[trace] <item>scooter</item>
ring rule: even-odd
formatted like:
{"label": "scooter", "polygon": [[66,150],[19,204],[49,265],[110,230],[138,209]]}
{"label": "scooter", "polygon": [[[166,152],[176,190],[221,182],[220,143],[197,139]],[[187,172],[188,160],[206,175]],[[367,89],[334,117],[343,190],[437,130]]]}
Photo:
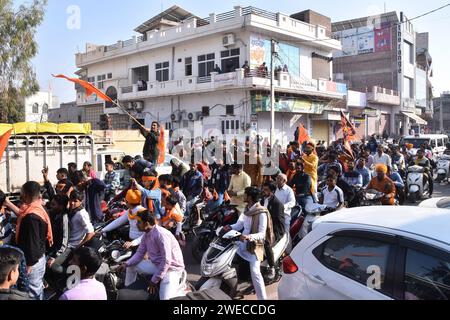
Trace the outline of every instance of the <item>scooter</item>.
{"label": "scooter", "polygon": [[441,155],[438,159],[437,163],[436,168],[437,177],[436,182],[440,183],[444,181],[448,182],[448,181],[450,177],[450,155]]}
{"label": "scooter", "polygon": [[420,166],[410,166],[408,169],[407,183],[407,187],[408,199],[413,203],[419,201],[423,198],[429,196],[429,182],[424,183],[424,177],[425,169]]}
{"label": "scooter", "polygon": [[299,232],[296,238],[297,243],[301,240],[312,230],[312,226],[315,220],[316,220],[320,217],[335,211],[335,209],[330,208],[325,205],[322,205],[315,203],[305,207],[305,209],[304,220],[301,227]]}
{"label": "scooter", "polygon": [[360,205],[361,207],[374,206],[382,206],[382,200],[385,195],[384,193],[373,189],[369,189],[371,190],[361,190],[361,194],[362,198],[360,201]]}
{"label": "scooter", "polygon": [[[242,297],[247,294],[251,293],[253,289],[252,283],[241,279],[248,278],[248,275],[238,275],[236,267],[233,263],[234,259],[239,247],[241,233],[234,230],[229,231],[221,237],[219,235],[222,228],[217,229],[217,237],[209,246],[202,259],[201,266],[201,272],[202,276],[194,288],[199,291],[209,289],[220,289],[232,298]],[[287,232],[273,247],[273,249],[276,272],[275,278],[270,279],[268,275],[269,268],[267,260],[261,263],[261,272],[263,276],[265,284],[268,285],[277,282],[281,279],[281,271],[282,259],[289,242],[289,236]]]}
{"label": "scooter", "polygon": [[201,262],[203,256],[205,252],[208,248],[210,243],[213,241],[216,236],[216,230],[220,227],[227,225],[232,225],[236,223],[239,218],[240,214],[236,206],[232,206],[225,203],[215,210],[206,215],[203,216],[203,221],[201,225],[198,229],[194,231],[194,239],[193,239],[191,252],[193,257],[197,262]]}

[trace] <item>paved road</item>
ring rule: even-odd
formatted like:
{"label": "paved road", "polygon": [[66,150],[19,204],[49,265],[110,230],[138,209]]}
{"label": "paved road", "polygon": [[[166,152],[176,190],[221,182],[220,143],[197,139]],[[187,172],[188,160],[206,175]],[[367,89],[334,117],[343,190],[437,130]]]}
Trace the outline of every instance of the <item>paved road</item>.
{"label": "paved road", "polygon": [[[192,258],[190,242],[188,241],[187,247],[183,249],[183,252],[187,270],[189,275],[187,279],[193,283],[197,281],[200,277],[200,265]],[[439,197],[450,196],[450,185],[446,184],[435,184],[434,197]],[[266,288],[269,300],[277,300],[277,283]],[[253,295],[249,296],[245,296],[245,300],[256,300],[256,297]],[[420,203],[417,203],[416,206]]]}

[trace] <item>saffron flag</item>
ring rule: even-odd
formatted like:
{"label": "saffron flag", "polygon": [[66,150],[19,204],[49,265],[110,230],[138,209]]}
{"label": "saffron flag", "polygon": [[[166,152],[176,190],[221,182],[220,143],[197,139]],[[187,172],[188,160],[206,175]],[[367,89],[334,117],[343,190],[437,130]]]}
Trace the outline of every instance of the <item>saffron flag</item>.
{"label": "saffron flag", "polygon": [[0,161],[2,160],[3,154],[7,147],[9,139],[11,135],[12,131],[12,129],[10,129],[10,130],[6,132],[2,135],[0,137]]}
{"label": "saffron flag", "polygon": [[350,141],[356,141],[357,137],[356,130],[352,123],[349,121],[341,109],[341,122],[343,133],[343,145],[345,149],[348,153],[354,160],[355,157],[353,151],[350,144]]}
{"label": "saffron flag", "polygon": [[101,99],[108,102],[113,102],[113,100],[105,94],[99,89],[95,87],[95,86],[88,82],[77,78],[70,78],[64,75],[60,74],[58,75],[52,75],[53,77],[58,78],[62,78],[67,80],[78,84],[84,88],[88,97],[92,95],[94,93]]}
{"label": "saffron flag", "polygon": [[343,134],[344,141],[356,141],[357,139],[357,135],[356,130],[353,124],[349,121],[341,109],[341,122],[343,133]]}
{"label": "saffron flag", "polygon": [[160,164],[164,163],[165,159],[165,131],[163,126],[161,126],[160,129],[160,136],[159,138],[157,147],[159,152],[158,160],[158,164]]}
{"label": "saffron flag", "polygon": [[304,127],[303,124],[300,124],[299,129],[298,142],[300,146],[305,142],[307,142],[311,140],[311,139],[308,132]]}

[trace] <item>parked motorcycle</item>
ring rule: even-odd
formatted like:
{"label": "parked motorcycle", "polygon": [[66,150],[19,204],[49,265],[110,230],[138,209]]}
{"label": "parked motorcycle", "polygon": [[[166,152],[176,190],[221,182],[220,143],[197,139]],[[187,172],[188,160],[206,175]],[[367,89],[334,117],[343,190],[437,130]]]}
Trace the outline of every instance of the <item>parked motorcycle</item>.
{"label": "parked motorcycle", "polygon": [[440,183],[444,181],[448,182],[448,181],[450,177],[450,155],[440,155],[438,159],[436,166],[436,170],[437,176],[436,182]]}
{"label": "parked motorcycle", "polygon": [[[220,289],[234,299],[253,292],[253,286],[250,279],[248,270],[247,274],[238,274],[236,267],[233,263],[234,259],[239,247],[241,233],[233,230],[230,231],[221,237],[219,235],[222,228],[217,230],[217,236],[210,244],[201,261],[201,269],[202,277],[196,284],[195,288],[199,291],[209,289]],[[269,267],[267,261],[261,262],[261,272],[263,276],[265,284],[268,285],[279,281],[282,275],[281,270],[282,260],[289,242],[289,235],[287,232],[281,240],[276,243],[273,247],[276,273],[275,278],[270,279],[268,275]]]}
{"label": "parked motorcycle", "polygon": [[198,229],[194,231],[194,238],[192,244],[192,254],[195,260],[199,262],[202,260],[203,255],[208,248],[209,245],[213,240],[216,236],[216,230],[220,227],[227,225],[231,225],[236,223],[239,218],[240,214],[236,207],[225,203],[218,208],[214,211],[209,214],[204,216],[204,219],[202,224]]}

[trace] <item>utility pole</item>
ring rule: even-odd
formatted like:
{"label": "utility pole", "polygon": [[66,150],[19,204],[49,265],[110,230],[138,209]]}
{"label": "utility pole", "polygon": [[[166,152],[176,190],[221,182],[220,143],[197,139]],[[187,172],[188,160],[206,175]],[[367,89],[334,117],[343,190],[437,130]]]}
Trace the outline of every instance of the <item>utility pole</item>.
{"label": "utility pole", "polygon": [[271,78],[270,84],[271,96],[270,102],[271,100],[271,119],[270,138],[270,142],[272,148],[274,146],[275,132],[275,93],[274,82],[275,78],[274,59],[275,56],[278,52],[277,43],[273,38],[271,41]]}

